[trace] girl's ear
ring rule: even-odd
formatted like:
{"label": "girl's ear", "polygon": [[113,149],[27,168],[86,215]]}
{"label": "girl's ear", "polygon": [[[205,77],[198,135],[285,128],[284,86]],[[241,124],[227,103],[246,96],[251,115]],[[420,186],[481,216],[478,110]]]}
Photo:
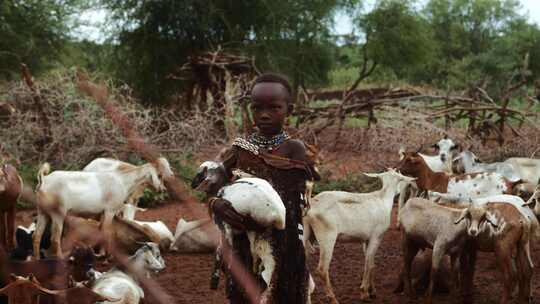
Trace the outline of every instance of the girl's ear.
{"label": "girl's ear", "polygon": [[294,109],[294,104],[293,106],[292,101],[288,101],[290,102],[287,105],[287,114],[290,115],[291,115]]}

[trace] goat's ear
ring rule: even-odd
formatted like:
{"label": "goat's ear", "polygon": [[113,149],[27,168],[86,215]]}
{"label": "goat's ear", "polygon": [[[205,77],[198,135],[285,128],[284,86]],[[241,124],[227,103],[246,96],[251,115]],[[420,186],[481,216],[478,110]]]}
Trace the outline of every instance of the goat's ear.
{"label": "goat's ear", "polygon": [[147,208],[144,208],[136,207],[137,211],[142,212],[148,211],[147,210]]}
{"label": "goat's ear", "polygon": [[457,225],[458,224],[466,218],[468,211],[468,209],[465,209],[461,212],[460,217],[453,223]]}
{"label": "goat's ear", "polygon": [[72,275],[69,275],[68,282],[68,288],[71,288],[76,286],[76,283]]}
{"label": "goat's ear", "polygon": [[462,151],[462,148],[460,144],[454,144],[451,149],[452,150],[457,150]]}
{"label": "goat's ear", "polygon": [[486,212],[486,217],[485,217],[487,222],[491,224],[494,228],[498,228],[499,227],[497,223],[496,224],[497,220],[490,212]]}
{"label": "goat's ear", "polygon": [[381,175],[380,174],[374,173],[366,173],[364,172],[363,174],[369,177],[376,178],[377,178]]}
{"label": "goat's ear", "polygon": [[400,161],[401,160],[405,157],[405,149],[403,146],[401,146],[398,152],[399,154]]}

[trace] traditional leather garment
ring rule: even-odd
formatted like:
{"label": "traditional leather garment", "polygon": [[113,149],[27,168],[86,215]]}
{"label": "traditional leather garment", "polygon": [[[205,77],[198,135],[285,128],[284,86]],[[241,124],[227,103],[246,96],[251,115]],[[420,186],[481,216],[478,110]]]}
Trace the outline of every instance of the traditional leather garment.
{"label": "traditional leather garment", "polygon": [[[307,299],[308,275],[303,244],[301,238],[303,233],[302,220],[302,213],[305,202],[304,194],[306,180],[311,180],[316,173],[310,163],[286,158],[274,155],[259,149],[256,145],[244,139],[236,139],[232,148],[224,154],[223,163],[229,172],[234,169],[238,169],[268,181],[278,193],[282,199],[286,209],[286,230],[272,230],[271,242],[277,263],[272,279],[273,291],[271,296],[273,304],[305,304]],[[249,242],[245,234],[240,234],[233,239],[233,249],[239,258],[249,270],[253,270],[249,247]],[[234,304],[249,303],[242,289],[228,273],[227,276],[227,292],[230,302]]]}

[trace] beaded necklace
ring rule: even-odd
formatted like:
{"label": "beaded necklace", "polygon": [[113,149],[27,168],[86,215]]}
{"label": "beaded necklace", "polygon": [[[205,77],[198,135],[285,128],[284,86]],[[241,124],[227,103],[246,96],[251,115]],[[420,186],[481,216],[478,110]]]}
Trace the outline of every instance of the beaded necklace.
{"label": "beaded necklace", "polygon": [[274,149],[290,138],[286,131],[282,131],[282,132],[269,138],[264,137],[259,134],[255,133],[251,134],[248,138],[248,141],[253,144],[259,147],[267,150],[270,151]]}

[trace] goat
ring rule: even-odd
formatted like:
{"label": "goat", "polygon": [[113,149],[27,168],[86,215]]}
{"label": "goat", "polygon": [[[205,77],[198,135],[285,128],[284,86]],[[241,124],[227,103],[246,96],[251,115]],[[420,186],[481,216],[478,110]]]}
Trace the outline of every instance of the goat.
{"label": "goat", "polygon": [[52,297],[56,303],[75,304],[94,304],[97,302],[101,303],[105,301],[112,302],[116,302],[120,301],[120,299],[109,297],[104,296],[93,291],[88,285],[90,281],[76,282],[71,278],[70,279],[69,288],[61,290],[56,290]]}
{"label": "goat", "polygon": [[162,249],[169,249],[170,245],[174,242],[174,237],[172,233],[166,225],[161,221],[140,221],[134,220],[135,212],[136,210],[141,211],[146,211],[146,209],[137,207],[133,205],[129,204],[125,204],[123,210],[123,218],[126,220],[131,221],[140,225],[145,226],[154,231],[160,238],[159,243],[163,245]]}
{"label": "goat", "polygon": [[151,183],[154,188],[161,191],[164,187],[155,168],[149,164],[123,170],[100,172],[56,171],[49,174],[50,166],[46,163],[40,169],[38,174],[37,201],[38,219],[33,241],[34,251],[34,256],[39,259],[39,246],[47,221],[52,220],[52,233],[51,240],[53,248],[58,256],[62,257],[61,238],[64,220],[68,211],[76,213],[93,214],[103,214],[102,231],[108,241],[107,250],[111,250],[110,236],[111,232],[110,228],[114,215],[120,211],[127,198],[143,183]]}
{"label": "goat", "polygon": [[[134,278],[143,273],[150,278],[150,272],[159,272],[165,268],[165,263],[160,254],[157,244],[151,243],[145,243],[142,247],[137,250],[135,254],[128,259],[128,264],[125,271],[118,268],[114,268],[100,275],[93,283],[92,290],[97,293],[112,298],[119,299],[118,304],[138,304],[144,297],[144,293],[142,289]],[[106,301],[102,304],[110,303]]]}
{"label": "goat", "polygon": [[[92,161],[84,167],[82,171],[89,172],[100,172],[107,171],[122,170],[130,168],[132,169],[136,167],[136,166],[129,163],[114,159],[110,158],[97,158]],[[165,181],[174,178],[174,174],[171,168],[169,163],[166,158],[160,157],[151,163],[156,169],[158,173],[159,178]],[[127,200],[126,202],[129,204],[137,205],[138,200],[141,198],[147,185],[143,184],[137,188]]]}
{"label": "goat", "polygon": [[373,272],[375,265],[375,255],[385,233],[390,225],[393,199],[396,194],[399,182],[413,182],[413,178],[403,176],[391,168],[386,172],[378,174],[372,174],[364,173],[368,176],[381,178],[383,184],[382,189],[369,193],[351,193],[340,191],[325,191],[312,198],[312,205],[303,220],[304,228],[304,243],[306,247],[312,229],[320,247],[320,256],[317,272],[325,280],[326,293],[332,299],[332,303],[338,303],[331,286],[329,275],[329,268],[336,240],[340,233],[360,240],[367,243],[367,250],[365,250],[365,260],[364,273],[360,293],[362,300],[375,297],[375,290]]}
{"label": "goat", "polygon": [[0,244],[9,250],[14,248],[14,239],[16,208],[17,201],[22,192],[23,186],[23,180],[19,175],[15,167],[9,164],[4,164],[0,166]]}
{"label": "goat", "polygon": [[[462,253],[466,242],[469,237],[476,237],[480,232],[486,221],[497,228],[494,217],[489,213],[484,205],[470,204],[468,208],[461,210],[441,206],[420,198],[411,198],[404,206],[399,216],[403,230],[402,235],[402,245],[404,264],[403,270],[405,289],[409,296],[414,297],[414,293],[411,283],[411,264],[419,249],[433,248],[430,280],[426,302],[432,304],[434,281],[442,259],[445,254],[449,254],[451,258],[452,269],[454,269],[458,258]],[[457,282],[455,275],[453,282]]]}
{"label": "goat", "polygon": [[187,222],[183,219],[179,219],[176,228],[174,236],[174,240],[169,250],[184,253],[210,253],[214,252],[216,248],[216,241],[219,237],[219,230],[217,226],[212,223],[210,219],[205,219]]}
{"label": "goat", "polygon": [[457,168],[462,169],[463,173],[495,172],[501,175],[510,181],[514,182],[520,180],[520,176],[519,176],[513,166],[509,163],[505,162],[485,163],[481,163],[474,153],[470,151],[466,150],[460,153],[453,161]]}
{"label": "goat", "polygon": [[122,217],[127,220],[134,220],[137,212],[143,212],[147,211],[147,209],[138,207],[136,205],[128,203],[127,203],[123,206],[122,213]]}
{"label": "goat", "polygon": [[407,152],[399,163],[398,168],[403,174],[417,178],[416,183],[420,190],[428,190],[457,197],[461,199],[481,197],[502,194],[511,194],[516,184],[520,183],[521,181],[510,182],[498,173],[475,173],[460,175],[451,175],[441,172],[433,172],[418,153],[414,152]]}
{"label": "goat", "polygon": [[519,190],[525,192],[529,193],[533,193],[535,188],[539,184],[540,178],[540,159],[522,158],[515,157],[505,160],[505,162],[511,165],[516,171],[519,176],[524,182],[523,184],[519,186]]}
{"label": "goat", "polygon": [[[455,144],[450,138],[449,140],[446,136],[438,142],[432,145],[438,152],[438,154],[433,156],[419,153],[422,147],[417,151],[419,155],[423,158],[428,167],[432,170],[436,172],[445,172],[451,174],[452,172],[452,159],[454,151],[455,150],[460,148],[460,146]],[[405,150],[402,146],[399,151],[400,161],[404,158],[405,154]]]}
{"label": "goat", "polygon": [[[151,228],[137,224],[136,222],[125,220],[119,216],[115,216],[111,224],[111,231],[112,242],[115,249],[123,253],[132,254],[140,247],[140,243],[147,242],[153,242],[159,244],[160,248],[167,250],[171,242],[168,240],[162,242],[160,236],[155,233]],[[95,248],[103,245],[105,241],[101,232],[100,223],[94,220],[81,218],[73,216],[66,217],[64,239],[63,243],[68,247],[73,244],[83,243]]]}
{"label": "goat", "polygon": [[[446,136],[431,146],[438,151],[438,154],[434,156],[427,155],[420,153],[417,154],[423,158],[427,166],[434,172],[444,172],[452,175],[452,158],[455,150],[460,149],[460,145],[456,144]],[[406,199],[407,189],[411,189],[410,197],[415,197],[418,193],[418,188],[415,183],[403,183],[399,185],[398,214]],[[400,161],[405,157],[405,150],[402,146],[399,151]],[[395,226],[399,227],[400,223],[398,219]],[[421,146],[417,153],[423,148]]]}
{"label": "goat", "polygon": [[38,304],[38,300],[40,295],[53,295],[57,294],[57,292],[43,287],[38,283],[32,275],[28,277],[17,276],[12,274],[10,281],[8,285],[0,289],[0,294],[6,295],[8,298],[8,304]]}
{"label": "goat", "polygon": [[[504,202],[502,203],[493,199],[483,205],[484,208],[496,225],[482,230],[478,235],[474,241],[474,249],[484,252],[494,252],[502,277],[503,285],[502,294],[499,303],[502,304],[509,303],[514,285],[515,274],[517,277],[519,292],[518,303],[529,303],[532,272],[533,265],[530,254],[531,223],[517,207]],[[468,270],[474,275],[474,263],[476,255],[473,251],[471,261],[467,266]],[[516,264],[517,271],[513,273],[513,256],[516,256]],[[469,282],[465,282],[468,286],[472,287],[472,276]]]}
{"label": "goat", "polygon": [[[0,269],[0,282],[5,283],[10,273],[22,276],[34,275],[41,281],[46,288],[55,289],[63,289],[69,287],[69,278],[73,277],[79,280],[85,280],[87,271],[92,268],[95,258],[92,249],[85,247],[76,247],[70,254],[68,259],[49,258],[31,261],[27,261],[9,260],[3,249],[0,249],[0,265],[3,265]],[[48,295],[44,295],[47,301],[53,300]]]}

